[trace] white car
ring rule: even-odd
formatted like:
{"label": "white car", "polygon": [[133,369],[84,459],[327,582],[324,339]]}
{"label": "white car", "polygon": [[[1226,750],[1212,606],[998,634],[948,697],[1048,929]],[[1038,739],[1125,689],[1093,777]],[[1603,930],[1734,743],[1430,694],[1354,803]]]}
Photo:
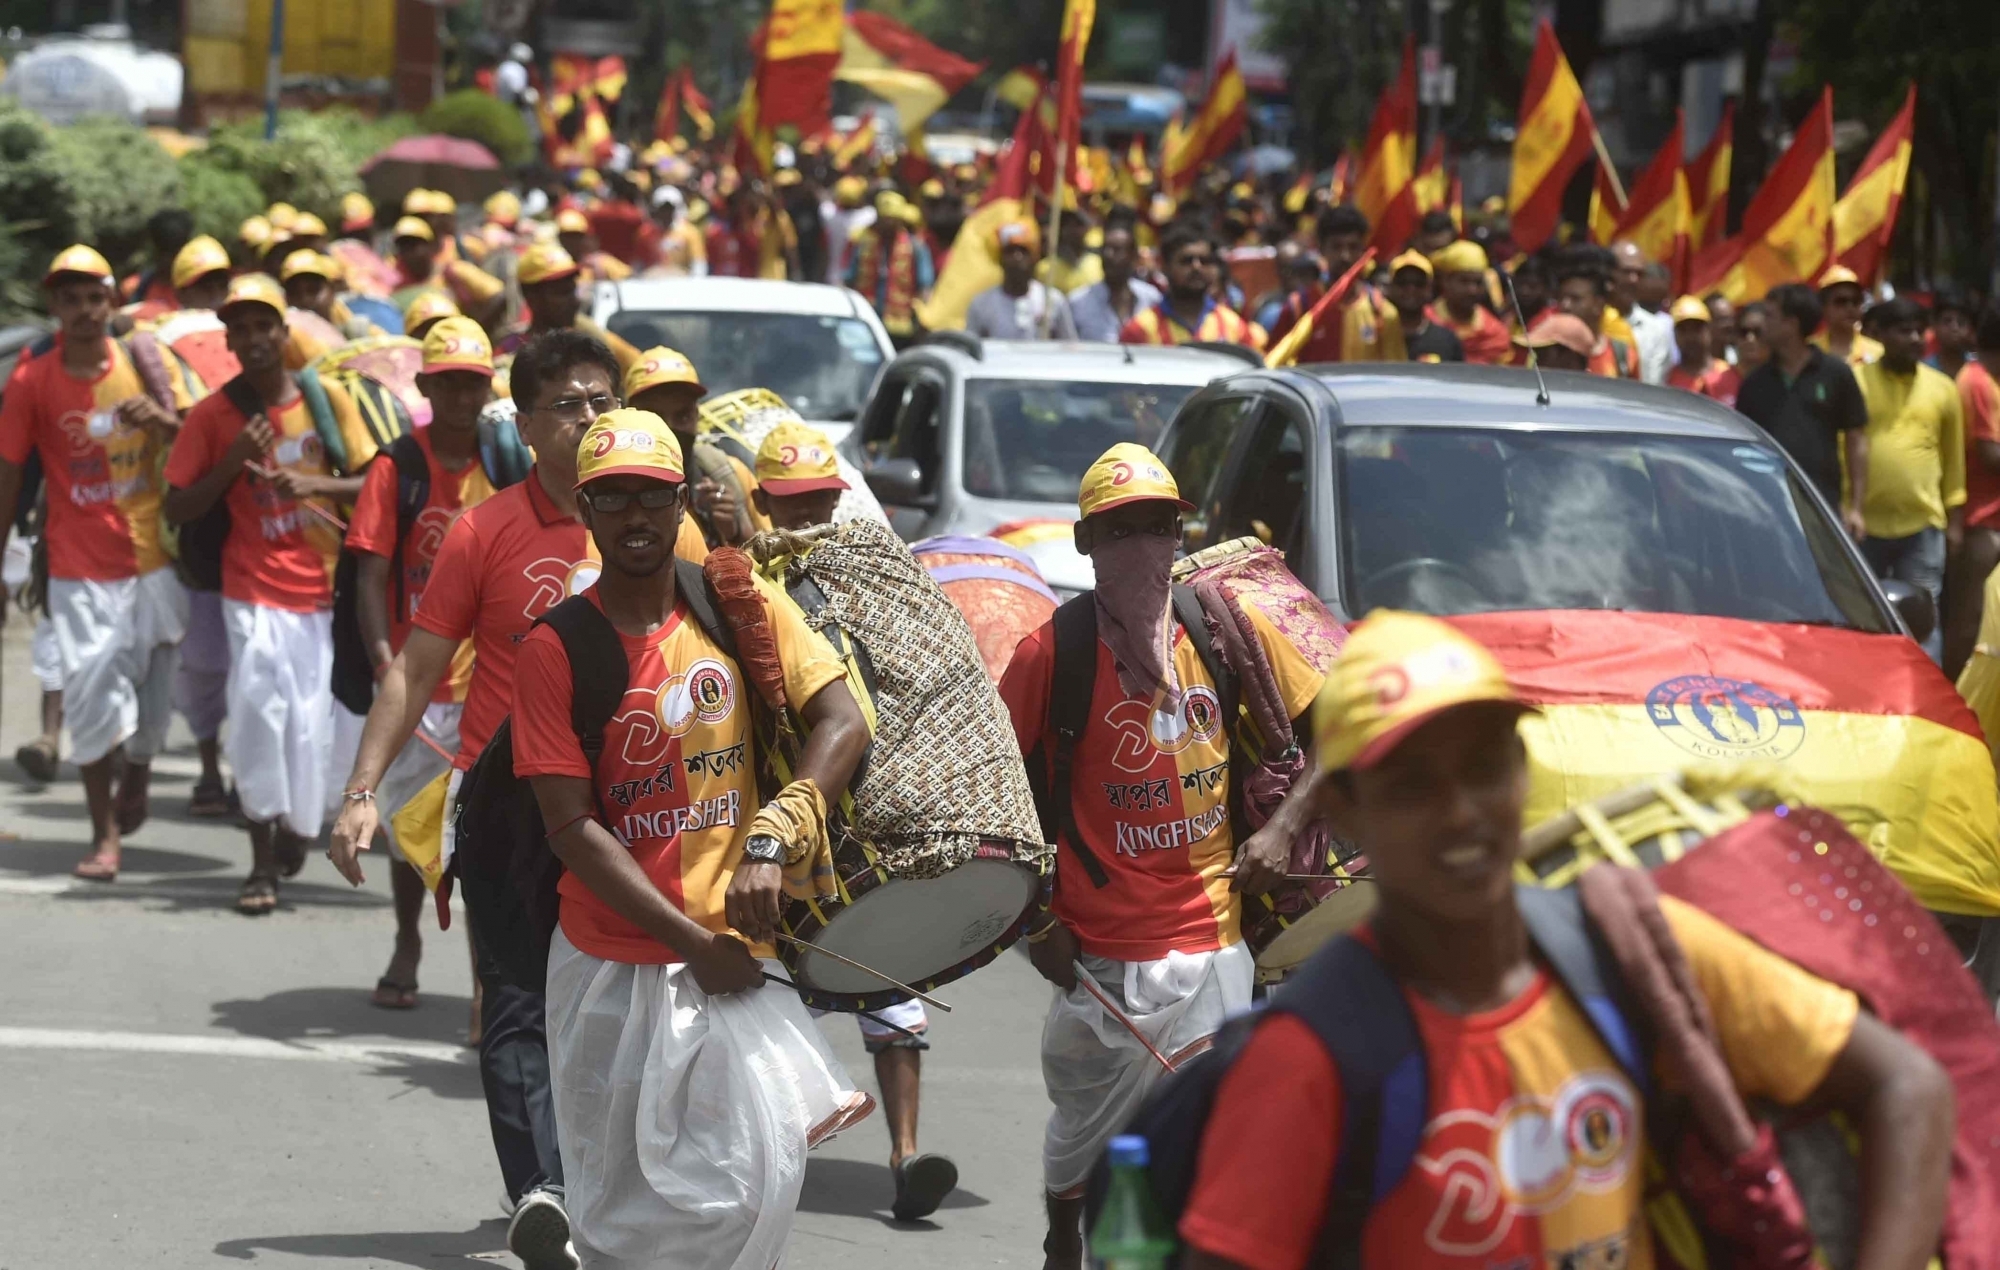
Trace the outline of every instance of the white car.
{"label": "white car", "polygon": [[748,388],[766,388],[778,394],[803,418],[838,443],[849,433],[893,351],[889,338],[872,308],[857,293],[825,284],[714,277],[672,277],[598,283],[594,294],[593,320],[641,349],[663,344],[689,357],[712,396]]}

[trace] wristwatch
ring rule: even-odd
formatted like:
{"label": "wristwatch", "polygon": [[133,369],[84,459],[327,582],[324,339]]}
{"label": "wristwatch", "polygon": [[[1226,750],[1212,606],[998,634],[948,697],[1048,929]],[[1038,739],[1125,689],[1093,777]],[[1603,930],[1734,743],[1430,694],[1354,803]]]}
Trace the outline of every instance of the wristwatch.
{"label": "wristwatch", "polygon": [[784,858],[785,850],[783,843],[774,837],[766,834],[757,834],[749,837],[745,843],[744,852],[746,860],[761,863],[781,864]]}

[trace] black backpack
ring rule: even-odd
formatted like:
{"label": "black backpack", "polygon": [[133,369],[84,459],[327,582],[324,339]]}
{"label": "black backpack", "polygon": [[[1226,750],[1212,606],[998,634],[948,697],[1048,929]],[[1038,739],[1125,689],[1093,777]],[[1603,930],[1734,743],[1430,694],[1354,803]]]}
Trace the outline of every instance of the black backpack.
{"label": "black backpack", "polygon": [[[361,630],[358,615],[359,564],[356,552],[343,548],[338,560],[333,581],[333,647],[332,694],[340,704],[355,715],[365,715],[372,704],[375,680],[371,657]],[[422,448],[411,433],[398,436],[370,462],[387,459],[395,465],[397,476],[397,510],[395,544],[390,560],[394,620],[407,620],[411,614],[403,562],[409,535],[430,497],[430,469]],[[511,420],[496,421],[483,418],[478,423],[479,461],[496,493],[526,478],[531,461]]]}
{"label": "black backpack", "polygon": [[[551,939],[559,918],[557,887],[565,868],[547,843],[546,830],[530,781],[515,774],[510,719],[503,720],[460,784],[453,814],[455,851],[448,870],[461,885],[473,939],[507,983],[531,992],[543,992]],[[572,725],[595,776],[606,729],[628,687],[629,666],[621,640],[608,618],[587,596],[568,597],[536,621],[554,629],[563,642],[573,676]],[[734,637],[699,566],[676,560],[678,597],[703,631],[735,662],[737,658]],[[597,815],[608,826],[610,822],[600,800]]]}
{"label": "black backpack", "polygon": [[[1278,988],[1269,1003],[1224,1025],[1213,1045],[1161,1081],[1123,1132],[1142,1135],[1151,1143],[1148,1181],[1161,1214],[1177,1227],[1197,1178],[1201,1146],[1221,1081],[1262,1021],[1277,1012],[1305,1021],[1336,1064],[1341,1088],[1340,1143],[1326,1214],[1309,1267],[1359,1270],[1364,1226],[1372,1209],[1404,1180],[1419,1150],[1429,1114],[1428,1068],[1420,1035],[1401,988],[1367,944],[1343,935],[1322,948]],[[1534,947],[1573,998],[1644,1101],[1653,1091],[1650,1069],[1651,1040],[1633,1026],[1644,1017],[1624,989],[1615,961],[1591,927],[1576,890],[1516,886],[1517,902]],[[1100,1156],[1088,1182],[1087,1211],[1093,1223],[1109,1187],[1108,1155]]]}
{"label": "black backpack", "polygon": [[[1097,671],[1097,617],[1093,592],[1084,592],[1058,607],[1053,615],[1054,663],[1049,698],[1049,724],[1056,736],[1053,754],[1045,754],[1041,742],[1027,755],[1026,766],[1045,841],[1071,851],[1096,888],[1110,881],[1100,861],[1082,840],[1075,823],[1072,800],[1075,745],[1087,727]],[[1235,675],[1218,656],[1197,595],[1191,588],[1175,584],[1171,589],[1172,616],[1182,626],[1216,688],[1224,732],[1228,740],[1232,766],[1229,808],[1232,829],[1239,844],[1249,835],[1241,811],[1241,781],[1236,770],[1239,685]]]}

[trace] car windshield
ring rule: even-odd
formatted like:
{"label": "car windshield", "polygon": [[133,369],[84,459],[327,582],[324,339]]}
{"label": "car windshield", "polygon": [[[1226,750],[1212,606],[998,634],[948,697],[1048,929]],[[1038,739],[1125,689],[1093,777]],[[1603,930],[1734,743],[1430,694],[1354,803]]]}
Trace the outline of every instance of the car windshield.
{"label": "car windshield", "polygon": [[807,419],[848,422],[857,418],[884,358],[868,325],[855,318],[781,313],[624,310],[612,316],[608,327],[640,349],[662,344],[686,354],[713,395],[754,387],[770,388]]}
{"label": "car windshield", "polygon": [[1075,504],[1085,470],[1113,444],[1135,441],[1150,447],[1195,386],[1036,380],[971,379],[965,383],[963,489],[984,498]]}
{"label": "car windshield", "polygon": [[1807,498],[1774,448],[1730,440],[1475,429],[1355,427],[1340,433],[1340,490],[1345,591],[1356,613],[1391,606],[1443,615],[1522,609],[1628,610],[1837,625],[1875,631],[1890,629],[1825,515]]}

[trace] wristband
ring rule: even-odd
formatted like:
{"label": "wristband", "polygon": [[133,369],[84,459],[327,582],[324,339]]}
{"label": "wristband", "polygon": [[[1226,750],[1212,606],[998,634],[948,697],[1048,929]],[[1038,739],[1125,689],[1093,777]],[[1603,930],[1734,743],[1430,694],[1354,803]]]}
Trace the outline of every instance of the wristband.
{"label": "wristband", "polygon": [[342,797],[345,802],[374,802],[376,798],[375,791],[365,786],[344,791]]}

